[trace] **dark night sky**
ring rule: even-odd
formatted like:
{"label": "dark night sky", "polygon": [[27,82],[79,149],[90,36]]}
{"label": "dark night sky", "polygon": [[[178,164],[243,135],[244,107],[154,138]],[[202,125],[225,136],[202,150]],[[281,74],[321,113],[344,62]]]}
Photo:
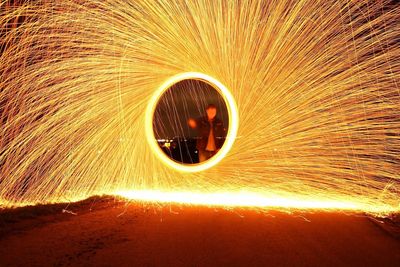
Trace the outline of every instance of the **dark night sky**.
{"label": "dark night sky", "polygon": [[197,118],[205,115],[205,109],[209,103],[215,104],[217,107],[217,116],[224,122],[224,126],[228,129],[228,115],[227,108],[223,99],[219,92],[210,85],[202,81],[189,79],[179,82],[166,91],[160,99],[155,112],[153,124],[156,138],[158,139],[167,138],[172,138],[176,136],[187,137],[193,137],[197,136],[197,132],[188,126],[187,121],[190,118]]}

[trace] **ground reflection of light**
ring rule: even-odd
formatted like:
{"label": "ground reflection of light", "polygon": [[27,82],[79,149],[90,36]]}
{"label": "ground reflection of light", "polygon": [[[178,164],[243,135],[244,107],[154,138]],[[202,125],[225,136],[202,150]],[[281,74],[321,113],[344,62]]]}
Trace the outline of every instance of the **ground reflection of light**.
{"label": "ground reflection of light", "polygon": [[305,209],[355,211],[362,211],[374,213],[386,213],[395,212],[397,210],[385,205],[377,206],[372,206],[361,202],[357,202],[344,199],[342,200],[335,200],[303,198],[287,198],[276,196],[264,196],[261,194],[249,192],[230,192],[208,193],[182,192],[169,192],[146,190],[139,190],[137,191],[132,190],[128,191],[120,191],[116,194],[133,201],[140,201],[164,203],[172,203],[198,205],[229,207],[269,208],[286,209]]}

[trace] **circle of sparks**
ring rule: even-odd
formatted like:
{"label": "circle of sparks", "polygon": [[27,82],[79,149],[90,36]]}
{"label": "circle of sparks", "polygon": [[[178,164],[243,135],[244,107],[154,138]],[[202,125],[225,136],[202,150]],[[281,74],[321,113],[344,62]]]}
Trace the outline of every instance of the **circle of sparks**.
{"label": "circle of sparks", "polygon": [[[238,112],[234,98],[228,89],[220,82],[216,79],[203,73],[191,72],[187,72],[176,75],[172,77],[165,82],[158,88],[149,101],[146,111],[146,117],[145,128],[147,141],[151,149],[162,163],[179,171],[188,172],[197,172],[205,170],[217,164],[224,158],[231,148],[237,135],[238,123]],[[154,135],[153,124],[153,118],[156,107],[160,98],[170,87],[179,82],[188,79],[193,79],[200,80],[209,84],[221,94],[227,107],[229,119],[229,126],[225,142],[219,151],[211,158],[203,163],[189,164],[183,164],[172,160],[162,151],[158,145]]]}

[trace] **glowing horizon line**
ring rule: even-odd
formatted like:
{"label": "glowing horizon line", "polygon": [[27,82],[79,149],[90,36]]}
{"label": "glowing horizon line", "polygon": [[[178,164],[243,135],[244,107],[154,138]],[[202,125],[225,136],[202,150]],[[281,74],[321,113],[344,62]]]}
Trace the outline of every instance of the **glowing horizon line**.
{"label": "glowing horizon line", "polygon": [[276,196],[272,197],[268,197],[258,193],[245,191],[241,192],[194,193],[188,191],[170,192],[155,190],[127,190],[116,192],[116,195],[120,196],[129,200],[162,203],[170,203],[194,205],[204,205],[237,208],[260,208],[310,210],[319,210],[358,211],[369,212],[379,214],[399,212],[400,208],[394,208],[387,205],[370,205],[360,202],[340,200],[327,200],[319,199],[313,200],[297,198],[288,198]]}
{"label": "glowing horizon line", "polygon": [[[396,208],[389,205],[376,205],[370,204],[360,201],[355,201],[347,199],[339,200],[333,200],[318,198],[284,197],[276,195],[272,196],[266,196],[256,192],[245,191],[235,192],[223,192],[207,193],[201,192],[179,191],[171,192],[156,190],[123,190],[112,193],[92,196],[105,196],[120,197],[132,202],[146,202],[154,204],[172,204],[228,208],[240,208],[268,211],[272,210],[283,211],[291,210],[312,211],[321,210],[319,211],[339,212],[343,211],[356,212],[363,212],[372,214],[376,216],[385,216],[389,214],[400,213],[400,206]],[[21,202],[17,204],[13,202],[9,202],[0,200],[0,209],[30,206],[40,204],[35,202]],[[88,198],[81,195],[66,199],[65,200],[51,201],[45,203],[39,202],[42,204],[57,204],[79,202]]]}

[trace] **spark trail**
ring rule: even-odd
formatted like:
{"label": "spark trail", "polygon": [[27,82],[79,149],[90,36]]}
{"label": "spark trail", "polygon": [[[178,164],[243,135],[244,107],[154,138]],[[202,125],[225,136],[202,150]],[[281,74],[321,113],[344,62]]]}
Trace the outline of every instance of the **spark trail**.
{"label": "spark trail", "polygon": [[[383,213],[400,210],[400,96],[399,81],[400,65],[399,26],[400,6],[393,1],[320,1],[316,0],[244,1],[165,1],[101,0],[26,1],[16,6],[0,0],[1,7],[0,106],[0,202],[4,205],[19,205],[80,199],[96,194],[119,194],[142,200],[230,205],[352,209]],[[202,172],[188,173],[172,169],[158,160],[146,141],[145,128],[145,111],[152,95],[169,77],[186,72],[200,72],[215,78],[228,88],[236,101],[239,115],[239,126],[236,139],[227,155],[216,165]]]}

